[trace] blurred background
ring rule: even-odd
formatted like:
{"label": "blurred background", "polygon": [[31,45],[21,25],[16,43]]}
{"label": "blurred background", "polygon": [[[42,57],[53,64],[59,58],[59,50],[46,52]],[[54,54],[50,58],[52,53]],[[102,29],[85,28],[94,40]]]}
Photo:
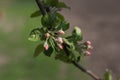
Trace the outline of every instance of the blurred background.
{"label": "blurred background", "polygon": [[[0,80],[92,80],[90,77],[85,74],[84,74],[76,68],[71,64],[65,64],[59,61],[55,61],[53,57],[49,58],[45,56],[42,54],[38,57],[33,59],[33,55],[35,47],[40,43],[38,42],[31,42],[27,40],[29,33],[33,28],[38,27],[39,27],[39,23],[40,19],[39,18],[35,18],[31,19],[30,14],[37,10],[38,10],[38,8],[34,0],[0,0]],[[83,32],[84,40],[84,41],[89,40],[91,41],[94,48],[90,57],[86,57],[82,62],[81,64],[86,67],[86,68],[91,70],[98,75],[102,77],[104,72],[106,68],[110,69],[113,73],[114,78],[113,80],[120,76],[120,61],[119,63],[120,57],[120,51],[119,53],[120,47],[120,4],[119,6],[120,2],[119,0],[60,0],[66,2],[70,7],[71,5],[71,10],[63,10],[62,12],[65,16],[67,20],[71,21],[71,27],[69,31],[70,32],[75,25],[80,26]]]}

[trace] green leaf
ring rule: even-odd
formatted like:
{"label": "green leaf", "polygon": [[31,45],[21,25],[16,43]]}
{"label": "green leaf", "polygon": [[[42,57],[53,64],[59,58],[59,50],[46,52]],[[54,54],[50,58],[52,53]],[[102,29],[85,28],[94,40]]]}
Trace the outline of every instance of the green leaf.
{"label": "green leaf", "polygon": [[54,42],[53,38],[50,37],[48,40],[49,43],[53,49],[54,50],[55,50],[55,46],[56,46]]}
{"label": "green leaf", "polygon": [[47,49],[49,50],[44,50],[44,53],[45,55],[50,57],[53,52],[54,51],[52,47],[51,46]]}
{"label": "green leaf", "polygon": [[37,34],[31,34],[28,39],[30,41],[31,41],[35,42],[39,40],[39,35]]}
{"label": "green leaf", "polygon": [[79,62],[81,60],[82,56],[83,55],[79,54],[80,53],[76,50],[72,49],[70,51],[73,56],[73,60]]}
{"label": "green leaf", "polygon": [[61,29],[65,31],[69,29],[70,25],[70,23],[66,21],[65,22],[61,22],[61,23],[58,27],[58,29]]}
{"label": "green leaf", "polygon": [[65,43],[67,48],[68,48],[69,52],[71,50],[75,50],[75,47],[73,43],[68,41],[67,39],[63,39]]}
{"label": "green leaf", "polygon": [[36,48],[33,56],[36,57],[41,53],[42,53],[44,48],[43,49],[43,44],[41,44],[36,47]]}
{"label": "green leaf", "polygon": [[53,13],[49,13],[47,14],[41,18],[41,22],[43,26],[47,27],[51,27],[52,26],[53,27],[54,25],[55,27],[58,22],[56,15]]}
{"label": "green leaf", "polygon": [[36,11],[33,13],[32,13],[30,17],[32,18],[37,17],[43,14],[41,12],[39,9],[38,11]]}
{"label": "green leaf", "polygon": [[69,58],[64,52],[58,52],[60,53],[56,54],[55,59],[58,59],[66,63],[71,63],[73,61],[70,59]]}
{"label": "green leaf", "polygon": [[110,72],[107,68],[104,74],[104,80],[112,80],[112,75],[111,70]]}
{"label": "green leaf", "polygon": [[72,31],[72,35],[74,39],[74,40],[79,41],[83,40],[82,39],[82,33],[80,28],[76,26],[75,25],[73,32]]}
{"label": "green leaf", "polygon": [[49,26],[50,26],[49,17],[49,15],[47,14],[44,16],[42,16],[41,21],[42,25],[46,27]]}
{"label": "green leaf", "polygon": [[70,25],[70,23],[68,22],[64,22],[63,26],[62,27],[63,30],[65,31],[69,29]]}
{"label": "green leaf", "polygon": [[58,0],[42,0],[42,1],[44,4],[45,5],[54,7],[55,6],[58,4]]}
{"label": "green leaf", "polygon": [[59,2],[56,7],[59,8],[65,8],[70,9],[69,5],[68,7],[64,2]]}
{"label": "green leaf", "polygon": [[56,13],[56,16],[62,21],[64,21],[64,16],[59,13]]}

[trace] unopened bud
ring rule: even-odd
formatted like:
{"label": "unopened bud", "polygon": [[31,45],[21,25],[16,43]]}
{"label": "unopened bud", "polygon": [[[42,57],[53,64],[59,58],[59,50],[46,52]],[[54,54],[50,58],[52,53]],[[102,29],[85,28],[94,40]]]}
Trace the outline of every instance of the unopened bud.
{"label": "unopened bud", "polygon": [[85,44],[87,45],[91,45],[91,41],[86,41]]}
{"label": "unopened bud", "polygon": [[62,44],[63,43],[63,39],[60,37],[59,37],[55,40],[59,43]]}
{"label": "unopened bud", "polygon": [[87,48],[87,50],[92,50],[94,48],[90,45],[88,45]]}
{"label": "unopened bud", "polygon": [[58,46],[60,49],[64,49],[63,48],[62,44],[58,44]]}
{"label": "unopened bud", "polygon": [[45,34],[46,38],[49,38],[51,36],[49,35],[51,34],[47,33]]}
{"label": "unopened bud", "polygon": [[45,41],[44,48],[46,50],[48,50],[49,47],[47,43]]}
{"label": "unopened bud", "polygon": [[86,50],[86,54],[85,52],[86,56],[90,56],[91,54],[91,52],[87,51]]}
{"label": "unopened bud", "polygon": [[62,30],[59,30],[58,33],[62,35],[66,33]]}

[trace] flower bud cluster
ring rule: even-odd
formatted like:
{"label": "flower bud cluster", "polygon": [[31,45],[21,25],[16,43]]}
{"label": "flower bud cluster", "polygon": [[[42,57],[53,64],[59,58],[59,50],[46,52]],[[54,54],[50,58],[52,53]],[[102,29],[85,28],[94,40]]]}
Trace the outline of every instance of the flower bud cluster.
{"label": "flower bud cluster", "polygon": [[[63,44],[62,46],[63,42],[63,38],[62,37],[58,37],[54,40],[56,41],[59,48],[62,49],[63,49]],[[46,41],[44,44],[44,49],[47,50],[48,50],[49,46],[47,42],[47,41],[50,37],[51,36],[50,33],[46,33],[45,35]],[[60,35],[64,35],[65,33],[62,29],[58,31],[59,36]]]}
{"label": "flower bud cluster", "polygon": [[63,48],[62,42],[63,44],[63,38],[59,37],[57,38],[56,39],[57,44],[60,49],[64,49]]}
{"label": "flower bud cluster", "polygon": [[90,41],[87,41],[84,43],[87,47],[87,51],[85,53],[86,56],[90,56],[91,54],[90,50],[94,49],[93,48]]}
{"label": "flower bud cluster", "polygon": [[[63,49],[63,44],[62,46],[63,42],[63,38],[61,37],[57,37],[56,40],[57,44],[60,49]],[[64,35],[65,33],[61,28],[58,32],[59,35]]]}
{"label": "flower bud cluster", "polygon": [[46,42],[44,44],[44,49],[47,50],[48,50],[49,46],[47,42],[48,38],[49,40],[50,35],[51,34],[47,33],[45,35],[46,38]]}
{"label": "flower bud cluster", "polygon": [[61,37],[57,37],[59,38],[56,38],[56,42],[60,44],[64,43],[63,42],[63,39]]}

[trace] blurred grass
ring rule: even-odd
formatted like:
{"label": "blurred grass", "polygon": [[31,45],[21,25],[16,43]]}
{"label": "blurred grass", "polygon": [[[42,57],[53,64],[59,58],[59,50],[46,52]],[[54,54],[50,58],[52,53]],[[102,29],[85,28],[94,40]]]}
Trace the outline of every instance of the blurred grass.
{"label": "blurred grass", "polygon": [[[53,56],[50,58],[46,57],[42,54],[38,57],[36,59],[32,57],[35,47],[40,43],[38,42],[31,42],[27,40],[29,33],[33,28],[38,27],[39,27],[40,23],[40,19],[38,18],[31,19],[29,16],[30,16],[30,14],[38,9],[35,2],[31,0],[29,3],[27,1],[23,1],[11,0],[11,3],[3,9],[4,12],[6,16],[5,17],[4,24],[1,26],[0,24],[0,58],[4,56],[5,57],[7,57],[4,60],[7,61],[3,64],[0,63],[0,80],[62,80],[60,79],[67,80],[87,80],[87,78],[85,74],[81,74],[80,71],[73,66],[71,65],[66,65],[67,66],[66,70],[61,73],[60,72],[60,66],[62,66],[66,64],[61,64],[61,62],[59,61],[55,61]],[[59,78],[62,74],[64,74],[64,78]],[[11,31],[9,31],[9,29],[10,27]]]}

